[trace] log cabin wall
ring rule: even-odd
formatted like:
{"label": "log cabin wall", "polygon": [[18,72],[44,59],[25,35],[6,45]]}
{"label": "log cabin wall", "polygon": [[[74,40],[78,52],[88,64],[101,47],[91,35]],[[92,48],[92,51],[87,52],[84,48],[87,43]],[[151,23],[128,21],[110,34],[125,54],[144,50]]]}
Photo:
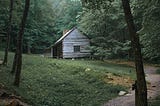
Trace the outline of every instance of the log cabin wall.
{"label": "log cabin wall", "polygon": [[89,39],[76,29],[74,29],[71,33],[62,40],[62,44],[63,58],[73,58],[88,57],[90,54],[90,49],[89,51],[88,46],[90,46],[90,42]]}

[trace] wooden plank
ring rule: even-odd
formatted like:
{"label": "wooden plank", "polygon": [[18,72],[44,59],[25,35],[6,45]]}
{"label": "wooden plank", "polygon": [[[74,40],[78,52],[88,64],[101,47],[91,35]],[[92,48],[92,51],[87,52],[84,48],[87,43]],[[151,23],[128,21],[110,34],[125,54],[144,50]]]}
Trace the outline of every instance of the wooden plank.
{"label": "wooden plank", "polygon": [[65,55],[80,55],[91,54],[89,52],[64,52]]}
{"label": "wooden plank", "polygon": [[69,43],[65,44],[67,43],[63,43],[63,46],[72,46],[76,45],[83,46],[87,46],[91,45],[87,42],[71,42]]}
{"label": "wooden plank", "polygon": [[64,42],[69,41],[84,41],[88,42],[89,40],[85,38],[78,37],[76,38],[68,38],[64,39]]}
{"label": "wooden plank", "polygon": [[88,55],[89,55],[91,54],[87,52],[79,53],[67,52],[64,52],[63,55],[63,57],[67,56],[68,58],[68,56],[73,57],[79,57],[77,56],[81,57],[84,57]]}
{"label": "wooden plank", "polygon": [[63,58],[74,58],[83,57],[87,57],[91,55],[89,54],[79,54],[81,55],[78,54],[76,55],[63,55]]}
{"label": "wooden plank", "polygon": [[68,44],[69,45],[74,44],[85,45],[89,45],[89,42],[82,42],[84,41],[80,42],[73,41],[69,41],[67,42],[62,43],[64,44]]}
{"label": "wooden plank", "polygon": [[[62,49],[64,50],[62,51],[69,51],[70,52],[74,50],[74,47],[67,47]],[[84,48],[80,47],[80,52],[85,51],[90,51],[90,50],[86,48],[88,47],[82,47]]]}
{"label": "wooden plank", "polygon": [[[85,57],[89,55],[90,55],[90,50],[87,49],[88,46],[90,46],[90,40],[80,32],[76,29],[73,31],[67,36],[62,40],[63,50],[63,58],[72,58],[81,57]],[[74,46],[80,46],[80,51],[82,52],[74,52]]]}

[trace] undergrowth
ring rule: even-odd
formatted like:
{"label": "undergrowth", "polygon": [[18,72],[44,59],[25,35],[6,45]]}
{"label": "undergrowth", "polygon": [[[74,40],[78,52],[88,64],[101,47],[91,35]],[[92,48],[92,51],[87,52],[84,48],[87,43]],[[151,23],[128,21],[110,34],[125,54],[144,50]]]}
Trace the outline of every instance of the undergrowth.
{"label": "undergrowth", "polygon": [[156,98],[149,101],[149,106],[160,106],[160,96],[156,97]]}
{"label": "undergrowth", "polygon": [[159,67],[156,71],[159,75],[160,73],[160,69]]}
{"label": "undergrowth", "polygon": [[[114,85],[106,83],[103,80],[104,75],[109,72],[115,75],[124,76],[129,76],[134,78],[135,74],[133,68],[128,66],[118,65],[100,61],[84,60],[72,60],[58,59],[44,58],[39,56],[27,55],[23,55],[23,65],[21,77],[21,83],[19,88],[13,86],[14,77],[10,74],[13,56],[11,52],[9,56],[9,62],[8,67],[0,66],[0,83],[6,87],[10,90],[16,92],[16,94],[21,96],[24,99],[30,104],[34,106],[99,106],[106,102],[106,101],[116,97],[121,90],[126,90],[126,87],[118,85]],[[0,57],[3,57],[2,52],[0,52]]]}

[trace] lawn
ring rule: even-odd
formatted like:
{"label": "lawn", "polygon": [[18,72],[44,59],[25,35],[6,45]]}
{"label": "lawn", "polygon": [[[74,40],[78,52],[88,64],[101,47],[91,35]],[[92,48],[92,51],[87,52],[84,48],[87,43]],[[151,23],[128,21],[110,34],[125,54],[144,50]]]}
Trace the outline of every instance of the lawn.
{"label": "lawn", "polygon": [[156,70],[157,74],[160,74],[160,68],[159,68]]}
{"label": "lawn", "polygon": [[149,101],[149,106],[160,106],[160,96],[156,97],[156,98]]}
{"label": "lawn", "polygon": [[[114,97],[118,96],[119,91],[124,90],[128,88],[120,85],[115,85],[104,82],[104,78],[107,73],[113,73],[113,75],[122,76],[120,77],[130,76],[131,78],[135,78],[134,70],[132,67],[99,61],[87,60],[80,59],[80,60],[61,59],[57,59],[45,58],[40,56],[28,55],[23,55],[23,67],[21,77],[21,83],[19,88],[17,88],[12,85],[14,77],[10,73],[11,66],[13,57],[13,53],[10,53],[9,58],[9,63],[7,67],[0,66],[0,83],[6,87],[10,90],[16,92],[16,94],[21,96],[25,101],[34,106],[99,106]],[[0,52],[0,58],[4,57],[3,56],[3,52]]]}

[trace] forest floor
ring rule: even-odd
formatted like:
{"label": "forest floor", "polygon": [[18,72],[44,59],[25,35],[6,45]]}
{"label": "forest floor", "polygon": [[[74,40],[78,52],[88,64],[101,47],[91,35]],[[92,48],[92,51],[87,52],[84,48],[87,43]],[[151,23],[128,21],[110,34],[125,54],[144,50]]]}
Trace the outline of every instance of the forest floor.
{"label": "forest floor", "polygon": [[[9,57],[8,66],[0,66],[0,84],[4,90],[9,89],[10,93],[6,92],[7,98],[11,98],[15,94],[18,100],[27,102],[29,104],[35,106],[42,106],[46,105],[51,106],[81,106],[79,105],[88,106],[98,106],[102,105],[105,101],[109,100],[118,96],[119,91],[127,91],[127,87],[120,85],[115,84],[117,83],[111,84],[113,81],[109,81],[117,78],[119,79],[127,85],[132,84],[125,80],[133,81],[135,77],[135,72],[133,67],[128,66],[124,65],[120,65],[94,60],[77,59],[73,60],[65,59],[57,59],[43,58],[38,55],[23,55],[23,64],[21,78],[21,83],[19,88],[13,86],[14,76],[10,74],[11,67],[14,54],[10,53]],[[0,57],[3,57],[3,53],[0,51]],[[13,100],[6,104],[10,105]],[[4,98],[1,103],[5,101]],[[108,80],[110,83],[107,83]],[[3,95],[6,93],[2,93]],[[6,105],[1,106],[7,106]]]}
{"label": "forest floor", "polygon": [[[160,92],[160,75],[156,73],[157,68],[153,66],[145,66],[144,70],[145,70],[146,75],[146,79],[148,83],[147,87],[148,89],[148,99],[152,100],[153,99],[158,96],[158,95]],[[102,106],[135,106],[135,91],[133,91],[130,89],[128,94],[127,94],[123,96],[118,97],[109,101],[105,104]]]}
{"label": "forest floor", "polygon": [[[21,97],[19,97],[11,93],[5,89],[3,84],[0,83],[0,106],[29,106],[29,105],[23,102],[22,103]],[[1,66],[2,62],[0,59],[0,64]]]}
{"label": "forest floor", "polygon": [[[79,105],[88,106],[99,106],[103,104],[107,101],[118,96],[119,91],[127,91],[127,88],[131,86],[135,79],[135,72],[134,63],[130,62],[108,61],[101,62],[103,61],[81,60],[71,60],[53,59],[43,58],[39,56],[29,55],[23,55],[23,72],[21,75],[21,84],[19,88],[13,86],[13,82],[14,76],[10,74],[10,70],[12,65],[13,54],[11,52],[8,66],[0,66],[0,106],[14,106],[17,104],[23,106],[28,106],[24,101],[35,106],[42,106],[46,105],[50,106],[54,105],[55,106],[81,106]],[[154,80],[150,81],[151,77],[157,78],[153,76],[156,72],[155,73],[156,68],[150,66],[145,68],[147,75],[146,74],[148,81],[149,89],[158,89],[157,86],[153,84]],[[132,95],[125,98],[125,101],[131,101],[131,103],[134,103],[134,91],[130,91],[128,95]],[[118,105],[123,103],[117,101]],[[113,104],[114,105],[105,105],[108,106],[117,106]],[[154,95],[158,93],[152,93]],[[128,106],[127,104],[122,106]],[[119,100],[124,100],[123,98]],[[2,54],[0,51],[0,55]],[[156,77],[159,78],[159,76]],[[152,90],[149,91],[152,92]]]}
{"label": "forest floor", "polygon": [[2,62],[0,59],[0,64],[1,66]]}
{"label": "forest floor", "polygon": [[1,94],[3,92],[2,96],[3,95],[4,96],[5,94],[5,97],[2,97],[0,99],[0,106],[30,106],[26,103],[22,102],[22,100],[21,99],[17,97],[12,95],[8,95],[7,93],[3,93],[5,92],[7,92],[1,89],[0,92]]}

